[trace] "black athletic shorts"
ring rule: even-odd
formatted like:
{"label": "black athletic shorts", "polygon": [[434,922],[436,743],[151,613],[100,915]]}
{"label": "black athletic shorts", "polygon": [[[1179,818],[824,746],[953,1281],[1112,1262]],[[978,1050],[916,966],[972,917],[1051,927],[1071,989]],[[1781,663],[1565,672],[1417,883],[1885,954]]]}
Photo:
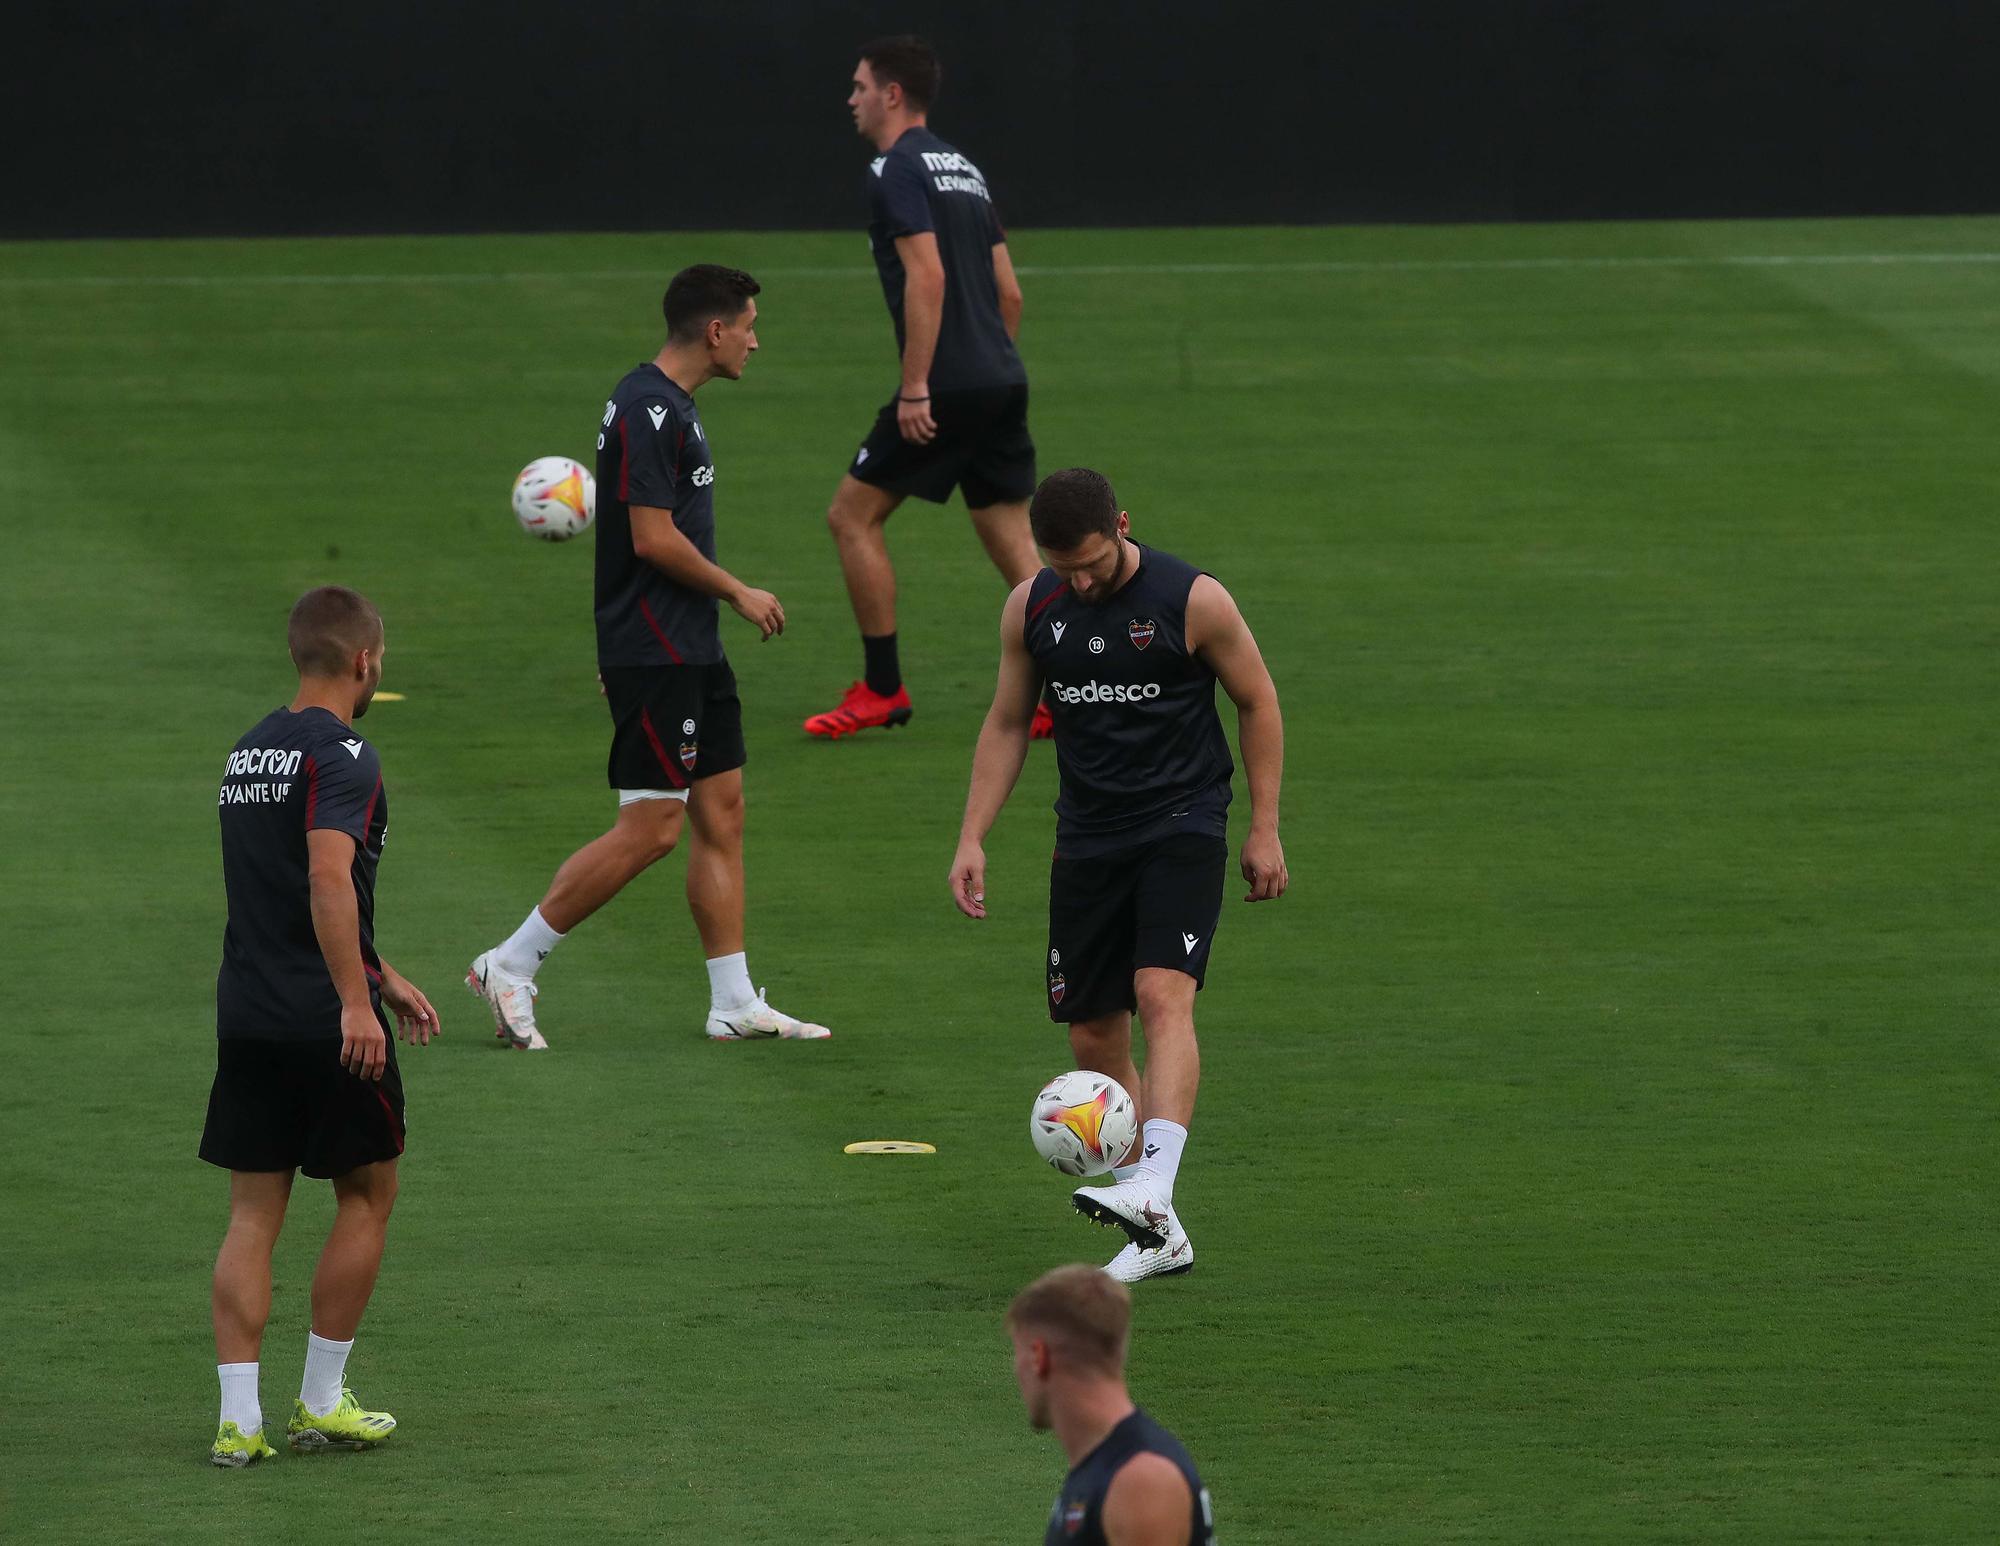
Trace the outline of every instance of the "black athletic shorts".
{"label": "black athletic shorts", "polygon": [[905,441],[900,432],[895,399],[885,405],[848,471],[857,479],[889,491],[938,503],[946,502],[955,487],[962,489],[968,509],[1031,499],[1036,485],[1035,448],[1027,426],[1028,387],[1021,385],[933,393],[930,408],[938,433],[928,445]]}
{"label": "black athletic shorts", "polygon": [[1139,968],[1158,967],[1185,972],[1201,988],[1221,910],[1228,855],[1226,838],[1202,834],[1178,833],[1089,858],[1065,858],[1059,850],[1052,864],[1047,985],[1051,1019],[1064,1024],[1136,1007],[1134,976]]}
{"label": "black athletic shorts", "polygon": [[685,790],[691,782],[745,766],[746,759],[740,702],[734,672],[726,660],[710,665],[687,664],[651,667],[606,667],[600,670],[615,728],[607,766],[610,787],[622,790]]}
{"label": "black athletic shorts", "polygon": [[396,1158],[404,1149],[404,1096],[392,1038],[382,1080],[361,1079],[340,1066],[340,1037],[290,1040],[225,1037],[217,1040],[217,1065],[198,1157],[230,1171],[302,1171],[308,1176],[327,1180],[368,1164]]}

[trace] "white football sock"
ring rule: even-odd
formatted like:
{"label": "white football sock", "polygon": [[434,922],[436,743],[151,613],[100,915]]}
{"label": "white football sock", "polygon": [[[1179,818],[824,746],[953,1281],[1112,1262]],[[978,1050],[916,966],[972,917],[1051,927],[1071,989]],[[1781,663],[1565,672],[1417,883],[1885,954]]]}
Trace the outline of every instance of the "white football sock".
{"label": "white football sock", "polygon": [[1178,1123],[1156,1118],[1145,1121],[1142,1137],[1143,1154],[1134,1177],[1154,1185],[1170,1198],[1174,1186],[1178,1168],[1189,1131]]}
{"label": "white football sock", "polygon": [[494,952],[495,963],[512,976],[533,978],[543,960],[565,936],[548,925],[537,906],[530,913],[513,935]]}
{"label": "white football sock", "polygon": [[310,1413],[320,1417],[330,1413],[340,1404],[345,1364],[354,1342],[324,1339],[309,1331],[307,1356],[299,1397]]}
{"label": "white football sock", "polygon": [[240,1432],[246,1436],[262,1429],[262,1418],[258,1387],[259,1364],[255,1362],[218,1364],[218,1372],[221,1398],[219,1422],[234,1422]]}
{"label": "white football sock", "polygon": [[755,993],[747,969],[747,955],[742,951],[730,955],[709,959],[706,964],[711,984],[711,1007],[715,1010],[730,1010],[745,1007],[755,1000]]}
{"label": "white football sock", "polygon": [[[1137,1175],[1141,1167],[1137,1162],[1114,1167],[1111,1173],[1114,1183],[1122,1183],[1130,1180]],[[1139,1152],[1139,1148],[1135,1145],[1134,1153]]]}

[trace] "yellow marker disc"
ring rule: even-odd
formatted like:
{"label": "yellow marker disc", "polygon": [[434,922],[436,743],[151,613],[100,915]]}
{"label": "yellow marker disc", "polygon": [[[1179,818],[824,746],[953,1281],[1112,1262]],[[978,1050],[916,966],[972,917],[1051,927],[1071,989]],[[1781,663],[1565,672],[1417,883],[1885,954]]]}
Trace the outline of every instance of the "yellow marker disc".
{"label": "yellow marker disc", "polygon": [[930,1155],[938,1152],[933,1145],[917,1141],[888,1140],[850,1143],[844,1146],[843,1153],[851,1155],[864,1154],[911,1154]]}
{"label": "yellow marker disc", "polygon": [[373,696],[374,701],[397,702],[405,701],[405,695],[395,691],[377,691]]}

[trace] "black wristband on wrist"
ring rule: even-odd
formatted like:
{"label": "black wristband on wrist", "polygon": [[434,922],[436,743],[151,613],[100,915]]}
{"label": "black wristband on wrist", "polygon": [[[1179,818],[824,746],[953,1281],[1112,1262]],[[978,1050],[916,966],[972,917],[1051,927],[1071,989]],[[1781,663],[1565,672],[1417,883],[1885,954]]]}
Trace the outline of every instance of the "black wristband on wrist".
{"label": "black wristband on wrist", "polygon": [[896,401],[908,403],[930,401],[929,393],[921,396],[903,396],[899,394]]}

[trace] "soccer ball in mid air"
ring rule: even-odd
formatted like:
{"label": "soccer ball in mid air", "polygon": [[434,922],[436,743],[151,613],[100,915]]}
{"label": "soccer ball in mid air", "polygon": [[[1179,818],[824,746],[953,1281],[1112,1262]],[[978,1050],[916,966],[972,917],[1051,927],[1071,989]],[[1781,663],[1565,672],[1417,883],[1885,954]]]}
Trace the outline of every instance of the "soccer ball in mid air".
{"label": "soccer ball in mid air", "polygon": [[1065,1073],[1050,1081],[1036,1096],[1031,1113],[1031,1137],[1042,1158],[1059,1171],[1074,1178],[1104,1174],[1126,1161],[1137,1136],[1136,1112],[1131,1096],[1117,1081],[1101,1073],[1080,1070]]}
{"label": "soccer ball in mid air", "polygon": [[543,456],[528,464],[518,475],[512,489],[512,505],[521,526],[529,535],[552,541],[568,540],[587,529],[595,513],[595,482],[592,474],[576,461],[564,456]]}

